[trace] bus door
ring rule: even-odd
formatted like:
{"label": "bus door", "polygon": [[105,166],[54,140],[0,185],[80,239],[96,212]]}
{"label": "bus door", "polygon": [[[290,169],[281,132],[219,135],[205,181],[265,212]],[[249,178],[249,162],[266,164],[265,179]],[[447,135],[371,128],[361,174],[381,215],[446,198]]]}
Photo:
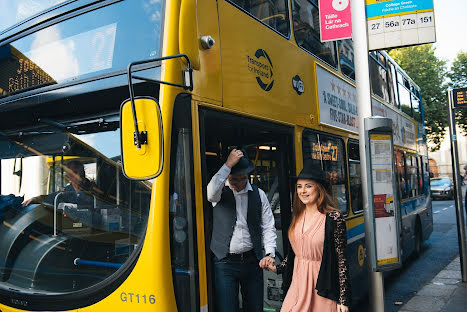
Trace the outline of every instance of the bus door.
{"label": "bus door", "polygon": [[[205,225],[208,292],[210,311],[215,309],[214,295],[213,256],[209,248],[211,239],[212,227],[212,204],[206,200],[206,187],[212,177],[224,163],[232,148],[244,148],[249,159],[255,163],[255,168],[249,177],[249,182],[261,188],[266,194],[271,206],[275,221],[277,237],[276,262],[280,262],[285,256],[288,244],[287,230],[291,219],[291,193],[295,171],[293,144],[293,128],[253,119],[206,109],[201,109],[199,113],[200,123],[201,159],[202,163]],[[269,271],[264,271],[264,308],[280,308],[283,299],[282,290],[282,276]]]}

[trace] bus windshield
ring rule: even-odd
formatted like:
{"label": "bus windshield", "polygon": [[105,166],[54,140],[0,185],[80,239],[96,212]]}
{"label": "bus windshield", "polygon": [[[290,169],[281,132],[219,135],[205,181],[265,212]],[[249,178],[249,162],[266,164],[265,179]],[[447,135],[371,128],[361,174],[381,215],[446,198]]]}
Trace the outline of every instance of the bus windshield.
{"label": "bus windshield", "polygon": [[131,182],[122,175],[120,160],[119,124],[118,115],[92,118],[70,122],[41,120],[35,129],[25,129],[20,132],[0,133],[1,192],[0,201],[0,288],[39,293],[68,293],[90,287],[105,280],[130,265],[142,242],[147,222],[150,202],[151,182]]}
{"label": "bus windshield", "polygon": [[67,0],[18,0],[14,1],[8,0],[0,0],[0,6],[2,9],[2,15],[0,19],[0,30],[2,30],[10,27],[28,19],[46,10],[62,3]]}
{"label": "bus windshield", "polygon": [[[53,23],[44,28],[37,22],[37,31],[5,44],[0,41],[0,98],[43,86],[66,83],[76,83],[95,76],[108,76],[126,70],[130,62],[153,58],[160,55],[160,40],[162,13],[162,1],[130,0],[121,1],[102,7],[87,7],[82,9],[83,13],[66,19],[60,18],[53,19]],[[4,5],[5,1],[0,0],[3,15],[15,15],[19,11],[20,4],[27,2],[35,3],[40,1],[19,1],[19,5],[14,1],[6,1],[9,5]],[[50,4],[59,1],[43,1]],[[3,29],[0,24],[0,34]]]}

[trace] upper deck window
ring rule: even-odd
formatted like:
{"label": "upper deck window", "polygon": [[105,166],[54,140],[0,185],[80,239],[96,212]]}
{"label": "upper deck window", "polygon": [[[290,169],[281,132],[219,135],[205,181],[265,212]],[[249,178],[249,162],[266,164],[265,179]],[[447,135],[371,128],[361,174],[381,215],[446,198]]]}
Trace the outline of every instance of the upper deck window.
{"label": "upper deck window", "polygon": [[352,39],[344,39],[346,40],[339,41],[338,46],[339,44],[339,53],[340,65],[342,73],[348,77],[354,80],[355,80],[354,56],[353,42]]}
{"label": "upper deck window", "polygon": [[303,48],[312,53],[335,68],[337,67],[337,51],[335,42],[326,42],[322,43],[320,40],[320,26],[318,6],[314,0],[313,2],[306,0],[294,0],[292,8],[293,10],[293,16],[294,34],[298,45]]}
{"label": "upper deck window", "polygon": [[124,1],[90,11],[57,23],[9,43],[0,46],[0,98],[46,85],[65,83],[117,71],[125,70],[130,62],[157,57],[160,53],[159,48],[160,43],[162,2],[149,2],[142,0]]}
{"label": "upper deck window", "polygon": [[289,23],[288,6],[286,0],[228,0],[245,11],[263,23],[272,28],[276,30],[283,35],[287,37],[289,34]]}
{"label": "upper deck window", "polygon": [[371,56],[369,57],[370,61],[369,65],[370,71],[370,76],[372,92],[381,98],[388,103],[390,102],[390,92],[388,82],[388,74],[386,68],[381,65],[377,60]]}

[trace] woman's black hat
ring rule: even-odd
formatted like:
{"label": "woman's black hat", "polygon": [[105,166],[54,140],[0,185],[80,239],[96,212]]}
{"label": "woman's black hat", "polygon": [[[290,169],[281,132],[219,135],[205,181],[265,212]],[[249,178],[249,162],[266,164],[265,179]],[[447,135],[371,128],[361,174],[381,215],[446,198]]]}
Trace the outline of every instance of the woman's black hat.
{"label": "woman's black hat", "polygon": [[242,175],[249,174],[254,168],[255,167],[253,163],[248,158],[246,151],[243,149],[241,149],[243,156],[236,165],[232,167],[231,172],[230,174],[235,175]]}
{"label": "woman's black hat", "polygon": [[326,177],[324,172],[320,165],[310,161],[306,161],[303,168],[296,179],[310,179],[319,183],[326,187],[327,185]]}

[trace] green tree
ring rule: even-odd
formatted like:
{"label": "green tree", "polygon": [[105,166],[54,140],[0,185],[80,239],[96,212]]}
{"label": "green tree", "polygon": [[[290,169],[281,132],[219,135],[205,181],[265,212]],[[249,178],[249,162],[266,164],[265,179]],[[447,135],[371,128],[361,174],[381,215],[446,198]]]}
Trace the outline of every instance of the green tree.
{"label": "green tree", "polygon": [[447,85],[445,82],[447,76],[446,61],[437,58],[434,53],[435,49],[432,44],[414,46],[396,49],[392,49],[389,53],[391,56],[421,89],[423,105],[425,125],[428,140],[431,144],[431,151],[435,151],[439,149],[447,128],[448,127],[446,101],[446,95]]}
{"label": "green tree", "polygon": [[[462,51],[457,54],[457,56],[452,65],[450,70],[449,77],[451,81],[450,86],[452,88],[467,88],[467,53]],[[462,130],[467,135],[467,108],[462,109],[456,109],[456,123]]]}

